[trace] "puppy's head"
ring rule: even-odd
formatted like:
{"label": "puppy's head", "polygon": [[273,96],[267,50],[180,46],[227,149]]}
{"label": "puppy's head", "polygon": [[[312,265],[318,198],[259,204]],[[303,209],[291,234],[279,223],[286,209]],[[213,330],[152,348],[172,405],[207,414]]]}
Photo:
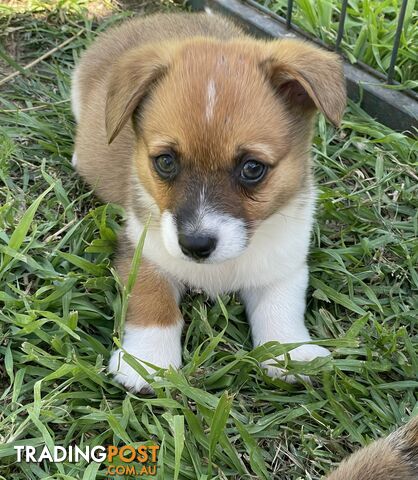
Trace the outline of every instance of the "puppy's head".
{"label": "puppy's head", "polygon": [[135,179],[141,198],[147,197],[158,206],[159,224],[165,247],[172,256],[196,261],[219,262],[238,256],[246,247],[257,225],[280,209],[306,185],[310,170],[309,155],[313,115],[317,108],[335,125],[339,124],[345,105],[345,89],[341,64],[336,56],[301,42],[287,40],[268,42],[244,39],[221,42],[210,39],[197,38],[175,43],[155,44],[129,51],[114,68],[109,87],[106,109],[106,127],[110,143],[131,118],[137,141],[134,162]]}

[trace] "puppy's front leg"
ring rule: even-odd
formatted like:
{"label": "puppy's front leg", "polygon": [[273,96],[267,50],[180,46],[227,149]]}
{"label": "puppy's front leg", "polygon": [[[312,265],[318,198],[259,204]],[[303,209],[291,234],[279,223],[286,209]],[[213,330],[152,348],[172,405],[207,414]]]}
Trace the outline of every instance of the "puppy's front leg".
{"label": "puppy's front leg", "polygon": [[[282,343],[310,342],[311,338],[304,323],[305,297],[308,281],[308,266],[303,265],[289,277],[281,281],[262,287],[247,289],[241,292],[245,305],[251,328],[254,346],[258,346],[270,341],[278,341]],[[330,354],[328,350],[322,347],[314,345],[303,345],[288,353],[293,360],[309,361],[317,357],[326,356]],[[283,376],[282,370],[274,366],[274,362],[270,360],[262,363],[269,376],[276,377]],[[293,377],[285,377],[288,381],[293,381]],[[277,358],[283,359],[283,356]]]}
{"label": "puppy's front leg", "polygon": [[[181,366],[181,333],[183,325],[183,320],[178,305],[180,293],[177,287],[148,261],[143,258],[139,273],[130,295],[122,347],[130,354],[137,358],[164,368]],[[115,379],[129,389],[139,392],[153,391],[147,382],[130,366],[123,359],[123,354],[122,350],[116,350],[111,357],[108,370],[115,375]],[[122,255],[116,260],[116,267],[123,281],[127,282],[132,256]],[[144,366],[148,371],[152,371],[151,367]]]}

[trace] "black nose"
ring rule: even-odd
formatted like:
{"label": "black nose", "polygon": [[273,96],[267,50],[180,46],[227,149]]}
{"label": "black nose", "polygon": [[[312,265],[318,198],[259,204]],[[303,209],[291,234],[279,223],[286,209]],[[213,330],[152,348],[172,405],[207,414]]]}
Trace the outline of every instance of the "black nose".
{"label": "black nose", "polygon": [[197,259],[204,259],[209,257],[214,250],[216,246],[216,238],[211,237],[207,236],[200,236],[180,234],[178,236],[180,246],[183,253],[188,256]]}

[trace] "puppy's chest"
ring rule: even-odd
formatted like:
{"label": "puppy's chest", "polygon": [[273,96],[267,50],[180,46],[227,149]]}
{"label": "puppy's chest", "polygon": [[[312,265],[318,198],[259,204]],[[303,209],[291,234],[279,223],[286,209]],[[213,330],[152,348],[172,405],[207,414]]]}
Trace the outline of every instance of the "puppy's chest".
{"label": "puppy's chest", "polygon": [[159,233],[150,231],[143,249],[144,256],[153,262],[160,271],[180,283],[183,288],[198,292],[203,291],[212,297],[227,292],[237,291],[247,287],[259,285],[266,281],[266,276],[274,276],[272,271],[267,268],[268,261],[263,254],[250,256],[245,254],[237,258],[218,264],[201,264],[191,261],[174,258],[165,252]]}
{"label": "puppy's chest", "polygon": [[[218,294],[267,285],[277,281],[285,280],[306,261],[309,247],[313,205],[306,214],[297,218],[281,214],[273,216],[262,224],[243,254],[236,258],[219,263],[198,263],[173,257],[165,249],[159,229],[148,230],[143,251],[144,257],[151,261],[163,273],[181,283],[185,288],[202,290],[214,298]],[[126,227],[127,236],[132,245],[136,245],[141,235],[143,227],[140,221],[136,218],[131,216]]]}

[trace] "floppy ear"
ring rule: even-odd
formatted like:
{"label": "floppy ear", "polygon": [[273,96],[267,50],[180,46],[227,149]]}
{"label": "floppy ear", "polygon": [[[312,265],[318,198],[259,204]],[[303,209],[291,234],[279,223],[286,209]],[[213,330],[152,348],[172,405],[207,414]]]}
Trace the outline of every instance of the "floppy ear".
{"label": "floppy ear", "polygon": [[169,49],[159,44],[153,44],[145,47],[131,50],[124,54],[115,64],[112,68],[107,94],[105,112],[105,121],[107,138],[109,145],[113,141],[127,122],[132,116],[135,110],[145,98],[154,86],[166,73],[169,67],[170,59]]}
{"label": "floppy ear", "polygon": [[346,104],[346,91],[342,63],[337,55],[323,50],[304,42],[295,40],[280,40],[269,44],[270,49],[268,57],[262,63],[262,67],[273,86],[280,96],[286,100],[291,107],[295,106],[308,110],[316,106],[334,126],[339,126]]}

